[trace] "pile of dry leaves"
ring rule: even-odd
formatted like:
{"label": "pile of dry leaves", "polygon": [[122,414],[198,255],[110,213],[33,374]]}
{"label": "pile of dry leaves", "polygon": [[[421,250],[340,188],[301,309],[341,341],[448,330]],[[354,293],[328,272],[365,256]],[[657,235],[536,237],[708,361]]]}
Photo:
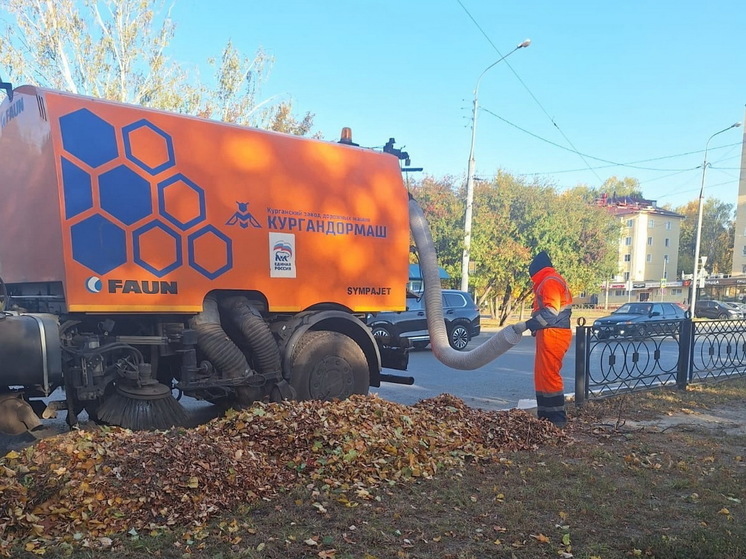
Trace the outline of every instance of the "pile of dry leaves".
{"label": "pile of dry leaves", "polygon": [[0,460],[0,551],[15,540],[33,537],[55,541],[102,536],[147,528],[199,524],[226,507],[249,502],[298,484],[332,488],[373,487],[383,482],[432,476],[444,468],[462,467],[467,460],[494,460],[500,451],[528,450],[562,440],[562,434],[551,425],[519,410],[488,412],[471,409],[455,397],[443,395],[409,407],[368,396],[356,396],[344,401],[259,404],[241,412],[234,412],[193,430],[175,429],[165,432],[135,432],[114,428],[74,432],[42,441],[22,451],[9,453]]}

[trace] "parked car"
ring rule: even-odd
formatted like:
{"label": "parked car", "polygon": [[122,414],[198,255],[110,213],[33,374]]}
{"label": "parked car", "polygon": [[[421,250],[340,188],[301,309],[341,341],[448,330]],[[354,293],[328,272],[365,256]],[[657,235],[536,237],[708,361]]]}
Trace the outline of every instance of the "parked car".
{"label": "parked car", "polygon": [[658,303],[650,302],[630,302],[619,307],[608,316],[600,318],[594,321],[592,329],[598,339],[604,339],[612,337],[641,337],[651,335],[675,334],[679,330],[676,321],[685,319],[685,311],[677,304],[662,302]]}
{"label": "parked car", "polygon": [[734,319],[743,318],[744,314],[742,310],[738,308],[717,300],[697,300],[695,306],[695,310],[694,317],[699,318],[724,319]]}
{"label": "parked car", "polygon": [[[410,339],[414,348],[425,348],[430,342],[425,307],[424,297],[419,297],[410,293],[407,299],[407,310],[398,312],[383,312],[367,315],[366,320],[374,336],[381,338],[385,345],[396,343],[401,339]],[[456,290],[442,290],[442,296],[444,317],[450,346],[458,350],[464,350],[471,339],[479,334],[481,329],[480,320],[480,312],[469,293]]]}
{"label": "parked car", "polygon": [[734,302],[724,302],[725,305],[732,309],[736,310],[741,316],[738,318],[743,318],[746,314],[746,308],[742,303]]}

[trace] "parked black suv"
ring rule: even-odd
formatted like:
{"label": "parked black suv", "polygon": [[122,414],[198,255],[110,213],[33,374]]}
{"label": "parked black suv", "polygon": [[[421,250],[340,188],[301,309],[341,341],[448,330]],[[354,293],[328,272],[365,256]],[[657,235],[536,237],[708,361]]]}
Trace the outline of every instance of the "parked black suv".
{"label": "parked black suv", "polygon": [[[426,318],[424,297],[418,297],[412,294],[407,299],[407,310],[398,312],[381,312],[367,315],[367,324],[371,328],[373,335],[382,339],[384,345],[394,345],[402,338],[410,340],[414,348],[425,348],[430,342]],[[465,349],[471,339],[480,334],[480,313],[470,294],[466,292],[454,290],[443,290],[442,295],[444,316],[450,345],[455,349],[460,350]]]}
{"label": "parked black suv", "polygon": [[712,300],[697,300],[695,306],[695,317],[698,318],[725,319],[734,319],[743,318],[743,313],[739,310],[733,307],[731,307],[720,301]]}
{"label": "parked black suv", "polygon": [[609,316],[600,318],[594,321],[592,329],[598,339],[604,339],[612,337],[644,337],[650,335],[676,334],[678,330],[678,323],[673,321],[679,321],[685,319],[685,311],[678,305],[673,303],[631,302],[622,305]]}

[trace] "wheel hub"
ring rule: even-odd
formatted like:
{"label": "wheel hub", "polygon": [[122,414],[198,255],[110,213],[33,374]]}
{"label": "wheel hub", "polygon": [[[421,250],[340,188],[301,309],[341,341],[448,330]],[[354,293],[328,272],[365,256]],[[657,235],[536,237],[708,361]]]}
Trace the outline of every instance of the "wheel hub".
{"label": "wheel hub", "polygon": [[312,371],[310,382],[310,390],[311,396],[315,399],[327,400],[334,398],[344,399],[352,394],[354,382],[352,369],[350,365],[346,360],[336,356],[329,356],[319,361]]}

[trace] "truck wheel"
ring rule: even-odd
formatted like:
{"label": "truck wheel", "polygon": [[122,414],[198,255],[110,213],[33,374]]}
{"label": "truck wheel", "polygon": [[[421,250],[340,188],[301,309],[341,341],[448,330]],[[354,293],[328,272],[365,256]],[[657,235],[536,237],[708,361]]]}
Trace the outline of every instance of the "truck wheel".
{"label": "truck wheel", "polygon": [[298,400],[321,400],[344,399],[353,394],[367,394],[369,387],[369,371],[366,359],[360,347],[348,336],[333,331],[311,331],[304,334],[293,352],[290,362],[290,383],[297,393]]}

